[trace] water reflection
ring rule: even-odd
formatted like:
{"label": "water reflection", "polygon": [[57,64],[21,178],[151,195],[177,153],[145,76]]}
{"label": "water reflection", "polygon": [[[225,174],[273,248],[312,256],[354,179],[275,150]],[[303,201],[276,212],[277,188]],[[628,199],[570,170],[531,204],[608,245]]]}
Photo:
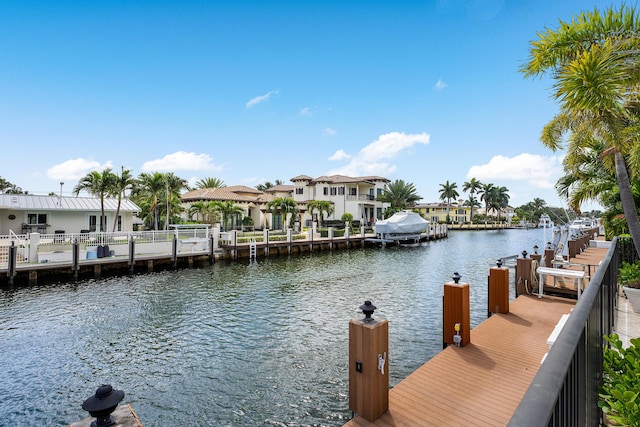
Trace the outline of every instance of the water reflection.
{"label": "water reflection", "polygon": [[7,290],[0,295],[0,336],[2,371],[0,377],[0,410],[7,425],[64,425],[88,415],[79,406],[102,383],[110,383],[126,392],[125,402],[131,403],[146,426],[165,425],[341,425],[351,416],[348,407],[348,322],[365,299],[370,299],[390,324],[390,381],[393,386],[441,349],[442,285],[457,270],[471,286],[472,327],[486,318],[486,286],[488,271],[498,257],[532,250],[533,244],[543,247],[539,230],[494,232],[453,232],[447,240],[399,250],[392,248],[330,252],[229,263],[224,261],[205,269],[176,271]]}

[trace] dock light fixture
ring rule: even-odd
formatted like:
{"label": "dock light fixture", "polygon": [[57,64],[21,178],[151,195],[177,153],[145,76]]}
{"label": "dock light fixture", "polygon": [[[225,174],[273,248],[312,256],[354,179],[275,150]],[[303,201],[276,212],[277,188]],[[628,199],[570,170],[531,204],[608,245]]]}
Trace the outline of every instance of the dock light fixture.
{"label": "dock light fixture", "polygon": [[460,279],[461,279],[461,275],[457,272],[454,272],[452,278],[455,284],[458,284]]}
{"label": "dock light fixture", "polygon": [[503,265],[503,261],[500,259],[498,259],[496,263],[497,267],[499,268]]}
{"label": "dock light fixture", "polygon": [[377,307],[372,304],[370,300],[366,300],[363,305],[359,307],[362,311],[365,316],[364,320],[362,321],[368,322],[373,320],[372,315]]}
{"label": "dock light fixture", "polygon": [[553,249],[553,246],[551,242],[550,241],[548,242],[547,243],[546,249]]}
{"label": "dock light fixture", "polygon": [[84,401],[81,408],[88,411],[91,416],[97,419],[91,423],[91,427],[107,427],[115,424],[115,420],[111,414],[117,407],[119,403],[124,397],[125,393],[121,390],[114,390],[111,385],[103,385],[98,387],[94,395]]}
{"label": "dock light fixture", "polygon": [[534,255],[535,254],[537,255],[538,253],[538,249],[540,248],[536,245],[533,246],[534,251]]}
{"label": "dock light fixture", "polygon": [[523,250],[522,253],[523,258],[526,258],[528,253],[526,250]]}

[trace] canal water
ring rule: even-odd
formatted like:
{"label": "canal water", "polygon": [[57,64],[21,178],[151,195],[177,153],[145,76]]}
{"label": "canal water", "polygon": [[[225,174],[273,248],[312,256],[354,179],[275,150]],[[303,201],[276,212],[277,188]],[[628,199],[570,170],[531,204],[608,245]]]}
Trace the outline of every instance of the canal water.
{"label": "canal water", "polygon": [[145,426],[341,426],[352,416],[348,408],[348,321],[361,316],[357,308],[368,298],[379,308],[373,316],[389,320],[389,370],[392,387],[442,349],[442,288],[456,270],[470,284],[472,305],[471,321],[473,327],[486,318],[488,272],[498,258],[533,251],[534,244],[543,247],[543,230],[452,231],[447,239],[412,247],[355,249],[219,263],[205,268],[7,289],[0,292],[0,426],[65,425],[88,416],[80,404],[105,382],[125,392],[123,403],[130,403]]}

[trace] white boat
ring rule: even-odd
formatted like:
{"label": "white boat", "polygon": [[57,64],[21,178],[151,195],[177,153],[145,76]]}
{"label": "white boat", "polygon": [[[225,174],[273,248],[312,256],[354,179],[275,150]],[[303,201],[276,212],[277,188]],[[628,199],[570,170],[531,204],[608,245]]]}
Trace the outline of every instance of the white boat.
{"label": "white boat", "polygon": [[576,237],[597,226],[593,222],[590,218],[582,217],[584,218],[579,218],[575,219],[570,223],[568,227],[569,231],[569,235],[572,237]]}
{"label": "white boat", "polygon": [[427,232],[430,223],[417,213],[409,211],[402,211],[396,213],[387,219],[376,221],[375,228],[376,233],[380,239],[392,241],[403,241],[416,240],[421,238],[423,233]]}

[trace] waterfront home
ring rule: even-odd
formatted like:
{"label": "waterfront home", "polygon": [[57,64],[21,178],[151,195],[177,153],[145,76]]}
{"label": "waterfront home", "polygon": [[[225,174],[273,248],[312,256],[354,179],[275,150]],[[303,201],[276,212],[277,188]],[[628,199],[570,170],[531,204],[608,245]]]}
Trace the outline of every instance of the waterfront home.
{"label": "waterfront home", "polygon": [[[52,195],[8,194],[0,194],[0,235],[37,233],[44,234],[89,232],[100,231],[99,220],[101,213],[101,203],[99,198],[93,197],[76,197]],[[118,199],[105,198],[104,203],[107,231],[112,231],[115,222],[115,231],[132,231],[137,220],[136,213],[140,211],[139,207],[128,199],[122,199],[118,212]]]}
{"label": "waterfront home", "polygon": [[[319,219],[319,211],[308,212],[307,204],[314,200],[328,201],[333,209],[332,214],[322,213],[324,220],[340,219],[344,213],[351,213],[354,219],[366,224],[373,223],[375,219],[381,219],[384,211],[390,204],[377,201],[377,196],[381,195],[389,180],[382,177],[350,177],[342,175],[322,176],[315,179],[305,175],[300,175],[291,179],[294,185],[277,185],[263,192],[246,186],[235,186],[197,189],[186,193],[180,197],[187,213],[194,203],[213,201],[232,202],[243,209],[243,214],[234,214],[228,221],[232,228],[238,226],[243,217],[251,217],[256,228],[280,229],[286,219],[281,214],[267,210],[267,204],[276,198],[290,197],[297,202],[301,223],[307,227]],[[194,213],[189,220],[202,220]]]}
{"label": "waterfront home", "polygon": [[[386,185],[390,182],[387,178],[375,176],[352,177],[341,175],[322,176],[317,178],[312,178],[306,175],[300,175],[290,179],[294,184],[293,199],[299,203],[305,205],[314,200],[327,201],[333,205],[333,213],[323,218],[326,219],[340,219],[344,213],[352,214],[354,220],[358,220],[365,224],[372,224],[377,219],[382,219],[384,210],[390,205],[379,201],[376,198],[382,194]],[[314,221],[318,220],[319,215],[318,211],[310,212],[305,211],[300,213],[303,225],[308,226]]]}
{"label": "waterfront home", "polygon": [[[409,208],[419,213],[424,218],[428,220],[432,223],[446,223],[448,214],[450,223],[464,224],[471,221],[471,207],[462,205],[462,200],[458,203],[451,203],[448,209],[447,204],[442,202],[426,203],[417,204]],[[474,215],[477,214],[477,207],[474,211]]]}

